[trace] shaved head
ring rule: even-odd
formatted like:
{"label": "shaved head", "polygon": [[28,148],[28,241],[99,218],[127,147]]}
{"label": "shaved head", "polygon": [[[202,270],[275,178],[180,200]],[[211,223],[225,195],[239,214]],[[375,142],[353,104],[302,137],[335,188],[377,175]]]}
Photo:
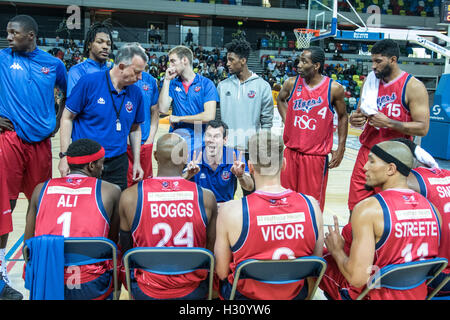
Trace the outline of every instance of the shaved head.
{"label": "shaved head", "polygon": [[[398,141],[383,141],[385,142],[378,143],[377,146],[390,155],[398,160],[410,169],[413,168],[414,161],[414,157],[412,153],[410,148],[403,143]],[[390,163],[384,159],[381,159],[384,161]]]}
{"label": "shaved head", "polygon": [[177,134],[171,133],[167,133],[160,137],[157,141],[157,145],[155,153],[155,158],[158,162],[158,166],[170,167],[183,166],[187,163],[187,144],[185,140]]}

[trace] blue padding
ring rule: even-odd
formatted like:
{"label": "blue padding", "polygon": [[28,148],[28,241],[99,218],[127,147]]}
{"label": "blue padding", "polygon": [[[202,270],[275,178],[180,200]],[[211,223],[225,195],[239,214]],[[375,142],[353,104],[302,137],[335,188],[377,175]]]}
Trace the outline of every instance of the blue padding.
{"label": "blue padding", "polygon": [[[66,240],[64,243],[64,250],[65,266],[71,266],[91,264],[111,260],[113,255],[113,249],[106,242],[110,243],[116,249],[116,245],[111,240],[104,238],[66,238]],[[101,240],[104,242],[71,242],[68,240],[83,240],[81,239],[92,240]]]}
{"label": "blue padding", "polygon": [[[394,265],[389,265],[381,268],[379,275],[374,277],[371,282],[373,283],[382,276],[380,284],[384,288],[399,290],[407,290],[415,288],[434,276],[434,275],[442,265],[440,264],[431,264],[432,261],[437,262],[443,262],[447,259],[439,258],[422,261],[418,261]],[[425,262],[429,262],[431,263],[423,264]]]}
{"label": "blue padding", "polygon": [[[325,263],[324,259],[316,257],[304,257],[293,260],[282,260],[289,263],[283,263],[279,261],[258,263],[252,263],[245,266],[241,269],[239,279],[251,279],[267,283],[276,284],[280,284],[296,282],[308,277],[314,276],[318,277],[323,266],[321,262],[315,261],[318,259]],[[251,261],[258,261],[249,259],[242,262],[238,265],[236,270],[241,266]]]}
{"label": "blue padding", "polygon": [[[199,248],[173,248],[173,250],[178,250],[183,249],[175,254],[171,252],[171,248],[141,248],[129,249],[126,254],[133,252],[129,257],[129,262],[130,268],[136,268],[143,269],[149,272],[164,275],[172,275],[189,273],[199,269],[210,269],[210,258],[206,254],[198,252],[198,250],[208,252],[211,254],[207,249]],[[150,249],[155,251],[141,251],[146,249]]]}

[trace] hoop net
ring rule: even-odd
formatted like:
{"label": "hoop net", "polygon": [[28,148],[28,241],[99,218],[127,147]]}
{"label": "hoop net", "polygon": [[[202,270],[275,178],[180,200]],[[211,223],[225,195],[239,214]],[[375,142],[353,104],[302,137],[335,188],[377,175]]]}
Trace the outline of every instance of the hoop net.
{"label": "hoop net", "polygon": [[297,40],[296,45],[298,49],[303,48],[308,48],[310,45],[310,40],[314,37],[319,35],[319,30],[303,28],[297,28],[293,30]]}

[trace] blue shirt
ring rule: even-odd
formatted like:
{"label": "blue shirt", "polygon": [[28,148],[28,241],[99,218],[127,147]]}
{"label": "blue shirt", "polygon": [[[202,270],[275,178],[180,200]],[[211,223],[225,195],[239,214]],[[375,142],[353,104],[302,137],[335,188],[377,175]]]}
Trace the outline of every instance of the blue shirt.
{"label": "blue shirt", "polygon": [[31,52],[15,52],[8,48],[0,51],[0,116],[9,119],[13,124],[16,132],[19,137],[27,142],[38,142],[43,140],[49,136],[55,130],[56,120],[54,92],[55,85],[62,91],[66,93],[67,81],[67,74],[65,66],[61,60],[38,48]]}
{"label": "blue shirt", "polygon": [[[72,139],[74,141],[83,138],[88,138],[96,141],[104,147],[105,151],[105,157],[109,158],[123,154],[127,151],[127,138],[130,132],[133,123],[142,123],[145,119],[144,105],[141,90],[134,84],[126,87],[119,93],[115,90],[110,78],[108,71],[84,75],[76,84],[66,102],[66,108],[71,112],[77,115],[73,122]],[[120,109],[119,117],[121,125],[121,131],[116,131],[116,113],[111,98],[111,94],[113,98],[118,111]],[[112,91],[110,93],[107,82],[108,81]]]}
{"label": "blue shirt", "polygon": [[99,63],[89,58],[83,62],[75,65],[71,67],[68,73],[67,96],[69,96],[73,88],[78,81],[83,75],[103,71],[105,71],[109,69],[106,63]]}
{"label": "blue shirt", "polygon": [[146,72],[142,72],[142,79],[137,81],[136,84],[141,90],[143,97],[145,113],[145,120],[142,124],[141,122],[142,140],[141,144],[145,144],[149,136],[151,127],[151,107],[158,103],[159,93],[156,79],[152,76]]}
{"label": "blue shirt", "polygon": [[[205,147],[202,148],[203,154],[202,162],[198,164],[200,168],[200,170],[191,180],[202,187],[210,190],[214,193],[217,202],[225,202],[231,200],[233,200],[235,191],[237,186],[237,177],[231,172],[231,168],[233,165],[233,153],[236,153],[237,157],[239,157],[239,151],[225,146],[223,148],[223,159],[221,164],[214,171],[209,165],[206,160]],[[245,171],[248,172],[248,167],[246,162],[245,165]],[[243,161],[245,162],[244,156]]]}
{"label": "blue shirt", "polygon": [[[204,111],[204,103],[211,101],[219,102],[219,97],[214,83],[209,79],[198,74],[197,73],[193,81],[190,85],[187,94],[184,88],[181,78],[177,77],[170,82],[169,91],[169,96],[173,99],[172,106],[172,115],[178,116],[195,115]],[[170,132],[180,129],[185,129],[180,133],[186,140],[186,135],[190,135],[192,144],[194,141],[194,124],[180,122],[170,128]],[[200,136],[197,140],[203,140],[203,133],[206,127],[206,123],[202,127],[202,131],[198,133]],[[199,145],[195,144],[196,147],[190,148],[192,149],[199,147]]]}

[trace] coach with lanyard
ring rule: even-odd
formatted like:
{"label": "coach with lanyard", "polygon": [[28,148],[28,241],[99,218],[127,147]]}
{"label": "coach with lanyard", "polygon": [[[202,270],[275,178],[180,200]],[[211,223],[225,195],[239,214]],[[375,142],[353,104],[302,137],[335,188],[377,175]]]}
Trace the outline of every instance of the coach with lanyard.
{"label": "coach with lanyard", "polygon": [[137,181],[142,179],[143,173],[140,163],[140,155],[141,133],[140,125],[145,119],[142,93],[138,87],[133,84],[142,78],[142,73],[148,60],[146,53],[141,47],[135,44],[126,44],[118,50],[114,66],[111,70],[84,75],[76,84],[67,100],[65,109],[61,117],[60,162],[58,167],[62,176],[67,175],[68,169],[67,160],[65,156],[71,138],[75,141],[82,138],[87,138],[99,142],[105,149],[105,157],[104,170],[101,178],[106,181],[117,184],[123,191],[127,186],[127,172],[128,168],[127,145],[127,137],[129,139],[133,154],[133,180]]}

